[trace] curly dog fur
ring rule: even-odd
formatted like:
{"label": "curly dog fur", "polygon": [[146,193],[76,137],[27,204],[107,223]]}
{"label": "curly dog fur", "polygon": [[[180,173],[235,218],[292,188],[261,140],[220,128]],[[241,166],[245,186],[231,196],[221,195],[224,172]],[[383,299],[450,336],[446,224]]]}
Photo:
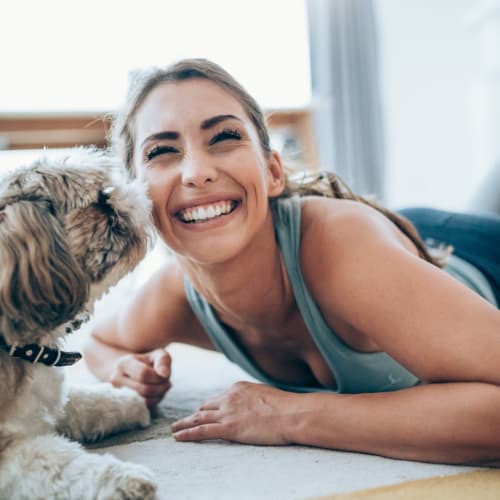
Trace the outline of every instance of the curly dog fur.
{"label": "curly dog fur", "polygon": [[[31,165],[11,172],[1,180],[0,195],[0,334],[8,345],[36,344],[58,349],[66,333],[84,313],[91,312],[95,301],[140,261],[145,254],[150,235],[150,205],[144,186],[137,180],[131,181],[113,158],[95,150],[78,149],[57,160],[42,158]],[[0,350],[0,497],[12,499],[148,499],[154,498],[156,487],[151,473],[142,466],[120,461],[110,455],[89,454],[77,443],[70,440],[92,441],[114,432],[150,424],[150,415],[141,397],[127,389],[115,389],[106,383],[87,388],[66,388],[62,368],[24,361]]]}

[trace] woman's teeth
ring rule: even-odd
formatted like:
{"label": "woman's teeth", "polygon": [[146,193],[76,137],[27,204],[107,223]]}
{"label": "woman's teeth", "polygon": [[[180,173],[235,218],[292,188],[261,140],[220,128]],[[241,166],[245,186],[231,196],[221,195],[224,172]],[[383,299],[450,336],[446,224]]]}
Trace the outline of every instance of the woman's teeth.
{"label": "woman's teeth", "polygon": [[229,213],[236,207],[236,202],[232,201],[222,201],[214,204],[196,207],[183,210],[179,214],[180,219],[185,222],[189,222],[206,221]]}

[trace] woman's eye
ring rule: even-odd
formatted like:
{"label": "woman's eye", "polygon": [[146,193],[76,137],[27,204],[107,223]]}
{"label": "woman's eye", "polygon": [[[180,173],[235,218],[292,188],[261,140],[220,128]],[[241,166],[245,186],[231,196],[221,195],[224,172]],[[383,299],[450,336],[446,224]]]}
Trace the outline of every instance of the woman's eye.
{"label": "woman's eye", "polygon": [[177,149],[171,146],[161,146],[159,145],[154,147],[149,151],[145,153],[145,161],[148,162],[152,160],[156,157],[163,154],[167,154],[178,153]]}
{"label": "woman's eye", "polygon": [[209,144],[212,145],[225,140],[239,140],[241,139],[241,135],[237,130],[229,129],[225,129],[218,133],[211,139]]}

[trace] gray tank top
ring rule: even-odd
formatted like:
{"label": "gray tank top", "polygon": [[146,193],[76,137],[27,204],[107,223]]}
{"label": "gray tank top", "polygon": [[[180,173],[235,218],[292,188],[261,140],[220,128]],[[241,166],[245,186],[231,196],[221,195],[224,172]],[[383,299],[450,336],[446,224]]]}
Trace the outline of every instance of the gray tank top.
{"label": "gray tank top", "polygon": [[[249,357],[220,321],[210,304],[194,288],[191,282],[185,277],[186,295],[193,311],[211,339],[216,348],[224,354],[227,358],[241,367],[258,380],[284,390],[296,392],[326,392],[355,393],[391,391],[414,386],[419,382],[418,378],[384,352],[364,353],[354,350],[345,344],[329,327],[308,291],[300,270],[300,256],[301,202],[298,196],[275,200],[272,204],[274,225],[277,241],[280,247],[297,305],[309,332],[335,377],[337,384],[336,391],[316,386],[297,386],[284,383],[269,376],[260,369]],[[454,258],[453,275],[459,279],[466,275],[466,284],[470,285],[473,280],[475,290],[481,292],[487,282],[483,276],[474,267],[471,275],[467,274],[470,265],[466,263],[465,269],[460,266],[460,259]],[[479,283],[473,279],[479,275]]]}

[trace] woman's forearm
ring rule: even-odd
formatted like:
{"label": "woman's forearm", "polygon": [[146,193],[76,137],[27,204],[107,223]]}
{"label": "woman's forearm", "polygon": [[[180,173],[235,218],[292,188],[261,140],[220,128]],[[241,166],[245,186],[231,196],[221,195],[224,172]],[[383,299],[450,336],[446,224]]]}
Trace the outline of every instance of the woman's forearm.
{"label": "woman's forearm", "polygon": [[84,347],[84,359],[90,371],[98,378],[103,381],[109,381],[114,370],[116,361],[123,356],[130,353],[129,351],[109,345],[90,335]]}
{"label": "woman's forearm", "polygon": [[482,383],[449,383],[424,385],[396,392],[351,395],[345,394],[309,394],[297,396],[301,409],[286,417],[287,438],[290,442],[336,449],[364,452],[401,459],[446,463],[483,463],[497,461],[500,457],[500,387]]}

